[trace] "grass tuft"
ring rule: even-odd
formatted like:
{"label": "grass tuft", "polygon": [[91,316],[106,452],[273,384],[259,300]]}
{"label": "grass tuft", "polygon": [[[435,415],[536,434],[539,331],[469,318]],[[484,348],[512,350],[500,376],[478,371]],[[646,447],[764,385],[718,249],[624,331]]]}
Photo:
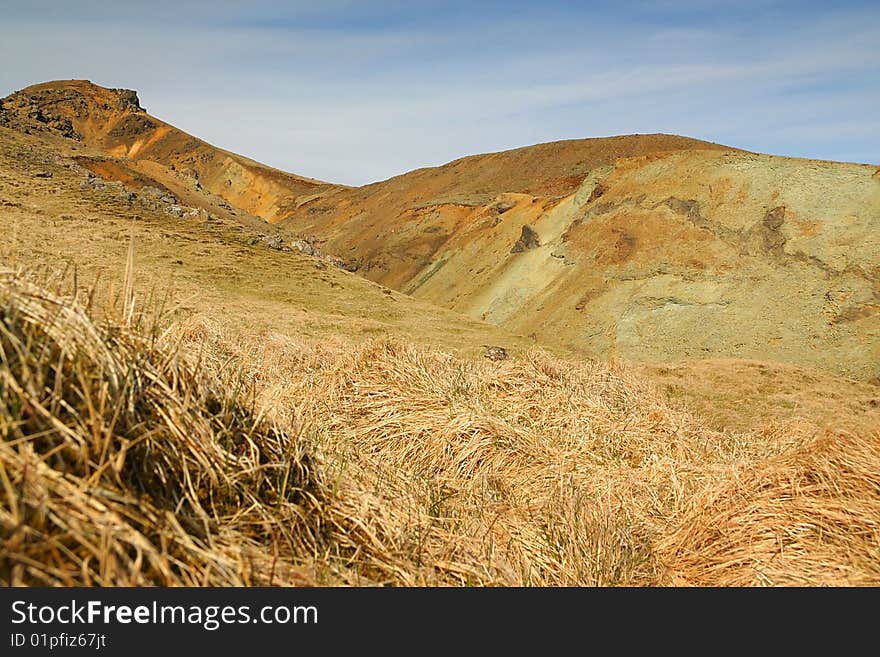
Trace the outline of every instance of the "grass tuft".
{"label": "grass tuft", "polygon": [[499,363],[463,359],[396,339],[376,339],[355,346],[339,339],[319,342],[276,334],[241,336],[202,316],[164,325],[136,302],[131,282],[101,316],[74,299],[95,294],[67,289],[57,279],[38,285],[19,271],[2,270],[0,278],[0,581],[6,585],[292,585],[319,584],[609,586],[705,585],[880,585],[880,435],[822,431],[805,421],[770,422],[750,431],[717,431],[669,400],[626,364],[563,361],[536,349]]}

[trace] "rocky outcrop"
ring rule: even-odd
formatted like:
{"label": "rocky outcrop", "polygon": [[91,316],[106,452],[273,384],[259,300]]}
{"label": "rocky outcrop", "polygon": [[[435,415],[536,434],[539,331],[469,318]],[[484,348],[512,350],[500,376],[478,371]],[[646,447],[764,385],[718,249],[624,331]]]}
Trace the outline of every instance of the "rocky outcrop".
{"label": "rocky outcrop", "polygon": [[131,114],[125,116],[114,125],[108,132],[108,136],[118,138],[130,137],[142,134],[158,128],[158,124],[144,114]]}
{"label": "rocky outcrop", "polygon": [[103,89],[85,81],[71,81],[65,85],[36,85],[10,95],[0,101],[0,125],[28,133],[49,133],[71,139],[82,140],[84,134],[76,129],[75,123],[83,123],[93,120],[109,120],[114,113],[144,113],[135,91],[123,89]]}
{"label": "rocky outcrop", "polygon": [[510,251],[511,254],[518,253],[537,248],[540,246],[540,240],[538,234],[532,227],[527,224],[522,226],[520,237],[514,244]]}

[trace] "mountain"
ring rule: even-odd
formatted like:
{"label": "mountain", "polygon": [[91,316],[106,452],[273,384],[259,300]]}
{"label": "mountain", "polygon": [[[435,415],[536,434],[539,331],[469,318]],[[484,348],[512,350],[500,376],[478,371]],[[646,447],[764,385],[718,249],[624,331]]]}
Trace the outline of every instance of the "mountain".
{"label": "mountain", "polygon": [[[409,294],[553,344],[586,349],[597,356],[652,361],[685,358],[730,357],[778,361],[813,366],[862,379],[880,378],[880,177],[873,166],[776,157],[692,143],[648,152],[649,137],[630,137],[584,143],[582,152],[623,144],[624,156],[586,159],[580,174],[563,180],[530,175],[529,183],[483,183],[511,153],[468,158],[435,170],[421,171],[357,190],[344,190],[305,206],[279,225],[316,241],[321,248],[360,261],[363,275]],[[455,196],[446,180],[476,181]],[[512,152],[519,158],[541,154],[544,146]],[[667,140],[652,138],[662,149]]]}
{"label": "mountain", "polygon": [[[440,346],[455,353],[482,354],[482,343],[504,344],[512,348],[525,348],[529,342],[504,330],[396,292],[341,269],[332,259],[303,255],[286,243],[281,232],[258,218],[223,203],[207,191],[191,188],[179,195],[139,172],[138,163],[123,159],[105,159],[101,151],[82,142],[43,131],[22,132],[0,126],[0,262],[1,266],[57,272],[74,269],[83,288],[96,284],[118,291],[124,284],[130,243],[133,250],[133,274],[144,304],[152,297],[163,298],[177,320],[200,318],[221,323],[227,330],[263,334],[278,333],[328,341],[361,340],[377,336],[401,336],[412,342]],[[97,163],[108,180],[94,173]]]}
{"label": "mountain", "polygon": [[[122,160],[126,166],[172,187],[195,184],[240,209],[268,220],[285,213],[299,201],[339,187],[308,178],[282,172],[210,145],[148,114],[142,107],[135,91],[123,89],[108,89],[84,80],[65,80],[33,85],[0,100],[0,125],[28,133],[49,133],[73,139],[98,149],[105,155]],[[112,171],[101,170],[107,165],[97,161],[92,166],[99,174],[113,175]]]}
{"label": "mountain", "polygon": [[652,361],[693,358],[728,357],[778,361],[811,366],[862,379],[880,378],[880,176],[873,166],[761,155],[676,137],[647,135],[549,144],[460,160],[439,168],[421,170],[363,188],[342,190],[304,205],[278,225],[317,242],[323,249],[360,262],[363,275],[396,289],[551,344],[588,351],[597,356]]}
{"label": "mountain", "polygon": [[762,155],[685,137],[656,134],[564,141],[463,158],[440,167],[422,169],[355,189],[286,174],[210,146],[144,113],[134,92],[104,89],[80,80],[35,85],[0,101],[0,124],[30,132],[46,132],[76,139],[101,153],[77,161],[107,179],[128,180],[143,176],[181,196],[206,192],[219,204],[275,225],[300,250],[332,257],[350,270],[387,287],[557,348],[596,357],[653,362],[688,359],[731,358],[784,362],[866,380],[880,380],[880,178],[875,166]]}
{"label": "mountain", "polygon": [[[877,279],[873,168],[762,156],[677,137],[646,135],[550,144],[471,158],[352,190],[274,171],[196,141],[176,154],[161,143],[190,138],[144,113],[134,92],[96,88],[77,82],[40,85],[0,101],[0,463],[7,484],[0,489],[0,585],[460,585],[465,586],[878,585],[880,386],[837,374],[844,367],[870,378],[877,344],[868,282]],[[274,185],[266,215],[245,188],[214,173],[241,166]],[[116,126],[141,120],[155,140],[114,136]],[[658,362],[587,358],[624,352]],[[738,350],[790,361],[716,356]],[[768,325],[791,328],[777,343],[772,332],[757,340]],[[813,296],[838,304],[815,317]],[[199,170],[183,169],[192,152]],[[814,353],[797,350],[814,339]]]}

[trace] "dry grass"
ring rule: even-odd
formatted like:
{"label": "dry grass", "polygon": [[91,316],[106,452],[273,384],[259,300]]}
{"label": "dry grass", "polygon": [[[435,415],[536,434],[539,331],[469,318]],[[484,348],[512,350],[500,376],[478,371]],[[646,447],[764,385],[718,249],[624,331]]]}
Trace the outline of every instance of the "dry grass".
{"label": "dry grass", "polygon": [[773,585],[877,585],[880,580],[880,441],[877,436],[871,438],[848,435],[824,435],[754,467],[740,468],[695,497],[679,526],[657,545],[657,550],[676,575],[675,583],[716,586]]}
{"label": "dry grass", "polygon": [[[304,582],[285,556],[311,553],[321,539],[319,487],[298,442],[256,418],[237,396],[167,348],[161,347],[159,337],[132,322],[95,324],[78,304],[34,285],[15,272],[0,271],[0,500],[0,582],[5,584],[70,585],[233,585]],[[122,315],[131,319],[132,303],[126,303]]]}
{"label": "dry grass", "polygon": [[634,370],[615,364],[571,364],[536,350],[506,362],[470,361],[398,340],[379,339],[356,347],[335,339],[319,343],[272,334],[243,337],[205,319],[193,318],[164,330],[133,309],[132,285],[124,286],[122,301],[98,320],[79,303],[8,271],[0,274],[0,541],[0,581],[5,584],[176,584],[617,585],[880,584],[880,436],[824,433],[804,422],[774,423],[746,433],[718,432],[669,402]]}
{"label": "dry grass", "polygon": [[[637,373],[623,366],[564,362],[537,350],[501,364],[463,360],[390,339],[355,348],[334,341],[319,345],[270,334],[246,342],[229,338],[216,324],[196,321],[180,328],[186,340],[201,347],[215,363],[241,362],[261,393],[259,403],[282,424],[297,426],[322,459],[327,477],[336,482],[339,506],[372,540],[357,551],[356,569],[376,581],[402,584],[541,585],[788,584],[880,584],[877,555],[880,496],[874,473],[880,471],[880,439],[827,433],[806,422],[769,423],[756,430],[737,433],[716,431],[670,403]],[[734,549],[750,562],[747,569],[728,554]],[[777,537],[774,545],[756,543],[767,532]],[[764,486],[762,476],[776,482],[772,492]]]}

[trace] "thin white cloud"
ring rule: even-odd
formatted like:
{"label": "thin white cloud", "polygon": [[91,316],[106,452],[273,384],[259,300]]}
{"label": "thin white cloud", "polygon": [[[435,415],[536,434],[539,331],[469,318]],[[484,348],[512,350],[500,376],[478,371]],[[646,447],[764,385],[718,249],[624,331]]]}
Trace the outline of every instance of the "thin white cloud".
{"label": "thin white cloud", "polygon": [[[102,84],[137,88],[144,105],[154,114],[220,146],[301,174],[353,184],[384,178],[415,167],[438,164],[460,156],[556,139],[654,131],[676,132],[759,150],[841,159],[864,159],[880,149],[880,140],[870,108],[879,104],[875,65],[880,58],[880,13],[862,10],[825,16],[800,18],[776,30],[742,23],[671,26],[638,22],[609,29],[608,18],[568,24],[552,14],[539,19],[508,15],[441,29],[431,24],[363,30],[333,28],[332,23],[311,27],[200,23],[192,10],[179,23],[162,25],[121,12],[100,23],[13,18],[0,25],[0,87],[9,90],[47,79],[86,77]],[[294,11],[311,11],[302,3]]]}

